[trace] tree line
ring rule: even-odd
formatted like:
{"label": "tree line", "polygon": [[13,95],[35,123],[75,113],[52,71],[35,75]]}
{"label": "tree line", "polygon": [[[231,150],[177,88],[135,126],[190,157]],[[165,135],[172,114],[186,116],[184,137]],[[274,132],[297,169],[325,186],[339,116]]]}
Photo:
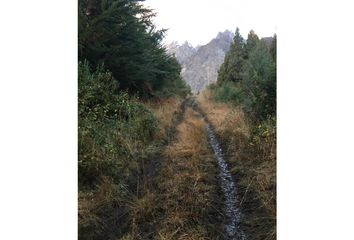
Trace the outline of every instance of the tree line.
{"label": "tree line", "polygon": [[222,101],[227,101],[232,102],[238,105],[242,105],[244,110],[252,121],[259,122],[276,116],[276,44],[277,38],[275,34],[270,44],[263,41],[258,37],[254,31],[250,31],[246,40],[241,35],[237,27],[235,34],[230,50],[225,57],[224,63],[220,67],[217,84],[215,91],[216,98]]}

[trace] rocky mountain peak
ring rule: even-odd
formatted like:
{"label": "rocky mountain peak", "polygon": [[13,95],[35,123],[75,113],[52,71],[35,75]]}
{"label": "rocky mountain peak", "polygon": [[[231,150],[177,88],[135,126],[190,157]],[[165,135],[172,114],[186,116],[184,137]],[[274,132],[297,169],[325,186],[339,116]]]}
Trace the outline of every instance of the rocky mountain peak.
{"label": "rocky mountain peak", "polygon": [[234,33],[230,32],[232,31],[226,30],[223,32],[219,32],[216,38],[217,39],[222,39],[226,40],[233,39],[234,35]]}
{"label": "rocky mountain peak", "polygon": [[175,42],[172,43],[167,46],[169,52],[175,55],[182,67],[181,75],[191,87],[193,93],[195,94],[205,89],[209,85],[217,81],[218,70],[223,62],[226,53],[228,52],[233,39],[234,34],[231,31],[227,30],[223,32],[219,32],[216,37],[207,44],[194,48],[191,44],[186,41],[181,45]]}
{"label": "rocky mountain peak", "polygon": [[167,51],[172,55],[174,55],[182,66],[182,68],[185,63],[186,65],[187,60],[197,51],[190,43],[186,41],[181,45],[177,42],[175,41],[167,45]]}

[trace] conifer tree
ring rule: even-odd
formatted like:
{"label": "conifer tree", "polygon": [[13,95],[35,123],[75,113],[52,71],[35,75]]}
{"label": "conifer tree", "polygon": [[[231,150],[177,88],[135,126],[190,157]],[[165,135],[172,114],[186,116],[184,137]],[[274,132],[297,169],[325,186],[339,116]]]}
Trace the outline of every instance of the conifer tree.
{"label": "conifer tree", "polygon": [[245,46],[245,52],[244,50],[245,55],[245,59],[248,59],[250,53],[257,45],[260,41],[260,40],[256,33],[252,30],[251,30],[248,35],[247,40]]}
{"label": "conifer tree", "polygon": [[225,99],[237,104],[241,104],[248,115],[256,122],[264,120],[276,114],[276,34],[269,50],[263,41],[261,41],[253,30],[251,30],[245,43],[237,28],[233,42],[219,71],[218,81],[219,89],[221,89],[218,93],[220,94],[219,99]]}
{"label": "conifer tree", "polygon": [[275,65],[272,59],[272,57],[264,43],[259,41],[253,48],[249,53],[248,63],[246,71],[247,73],[245,78],[242,83],[243,92],[246,96],[244,97],[246,110],[254,119],[259,120],[263,120],[270,116],[275,116],[276,96],[276,84]]}
{"label": "conifer tree", "polygon": [[244,62],[243,58],[244,52],[244,40],[239,31],[239,28],[237,28],[235,34],[233,41],[233,42],[228,53],[226,54],[224,62],[221,66],[219,72],[218,79],[218,83],[228,81],[235,82],[239,82],[241,81],[243,77],[244,67]]}
{"label": "conifer tree", "polygon": [[79,0],[79,61],[88,60],[92,66],[98,66],[102,64],[112,73],[114,78],[121,89],[128,89],[134,92],[138,91],[143,92],[147,91],[151,96],[151,90],[158,90],[169,84],[169,81],[175,81],[179,75],[180,68],[178,62],[172,60],[161,43],[164,36],[165,30],[157,30],[153,24],[151,19],[156,15],[151,10],[144,7],[140,4],[143,0]]}

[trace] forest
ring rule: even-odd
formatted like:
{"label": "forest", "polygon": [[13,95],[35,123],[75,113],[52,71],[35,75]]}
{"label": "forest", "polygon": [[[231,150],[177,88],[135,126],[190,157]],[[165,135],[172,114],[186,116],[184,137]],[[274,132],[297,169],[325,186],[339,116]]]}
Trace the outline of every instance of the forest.
{"label": "forest", "polygon": [[[243,239],[276,239],[276,51],[276,34],[269,44],[261,40],[253,30],[249,32],[247,39],[243,39],[237,27],[230,49],[218,73],[217,83],[211,85],[204,91],[195,96],[181,76],[181,66],[173,55],[169,54],[163,43],[166,29],[157,29],[153,22],[156,13],[142,5],[143,0],[79,0],[78,25],[78,181],[78,223],[79,239]],[[230,224],[224,208],[224,201],[218,167],[210,140],[210,136],[206,128],[207,123],[211,125],[220,143],[224,157],[230,168],[230,173],[237,186],[237,208],[243,213],[236,228],[241,234],[224,231]]]}

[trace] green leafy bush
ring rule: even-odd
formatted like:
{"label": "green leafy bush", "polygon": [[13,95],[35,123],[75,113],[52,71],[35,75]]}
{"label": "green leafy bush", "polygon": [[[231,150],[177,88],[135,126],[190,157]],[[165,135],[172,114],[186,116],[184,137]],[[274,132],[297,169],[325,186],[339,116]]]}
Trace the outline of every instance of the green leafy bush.
{"label": "green leafy bush", "polygon": [[79,175],[79,236],[83,239],[108,239],[110,234],[119,235],[118,231],[123,231],[124,227],[118,227],[115,213],[124,208],[123,202],[129,198],[129,193],[135,186],[141,171],[143,162],[153,154],[156,149],[154,145],[154,137],[158,130],[158,122],[153,113],[135,98],[130,96],[125,92],[118,92],[117,83],[110,73],[105,71],[103,65],[93,71],[87,62],[80,62],[79,67],[79,129],[78,133],[79,161],[78,165]]}

